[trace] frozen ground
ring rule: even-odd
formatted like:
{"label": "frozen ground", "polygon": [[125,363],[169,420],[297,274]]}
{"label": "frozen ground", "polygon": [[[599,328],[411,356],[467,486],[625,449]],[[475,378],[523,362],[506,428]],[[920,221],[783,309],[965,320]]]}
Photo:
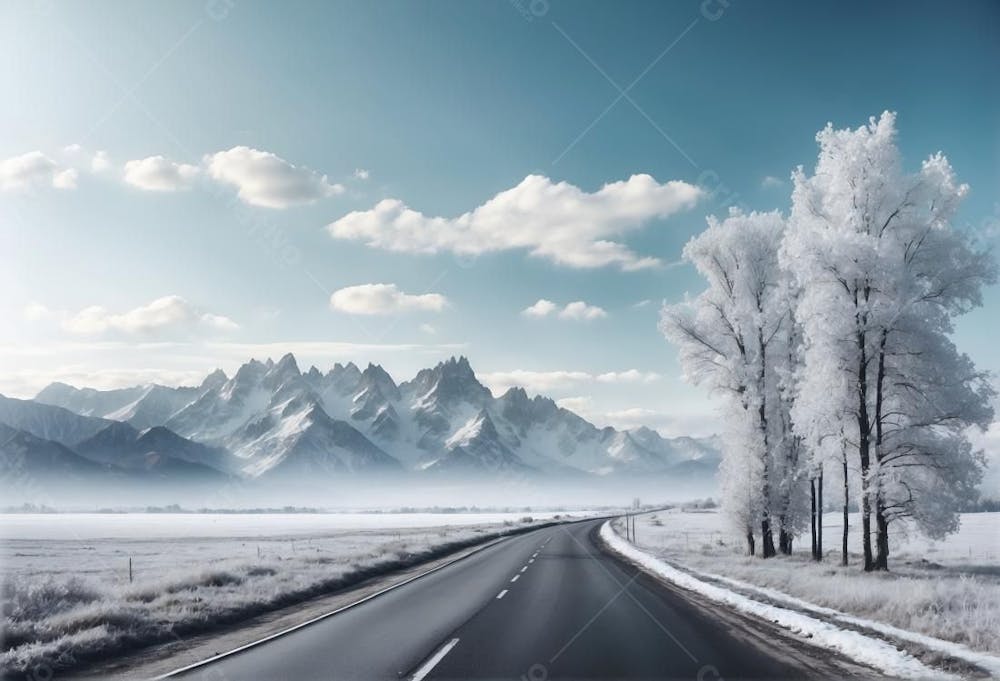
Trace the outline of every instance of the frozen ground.
{"label": "frozen ground", "polygon": [[107,538],[130,539],[159,539],[201,537],[240,537],[312,535],[344,530],[353,531],[390,528],[396,530],[406,528],[454,527],[519,521],[524,515],[544,520],[560,514],[556,512],[478,513],[425,513],[286,513],[264,514],[232,513],[112,513],[0,514],[0,539],[5,541],[15,539],[84,539]]}
{"label": "frozen ground", "polygon": [[914,535],[904,539],[896,533],[891,542],[890,574],[864,574],[860,569],[858,517],[850,517],[849,548],[853,553],[848,567],[840,567],[841,526],[839,514],[828,514],[824,519],[825,562],[818,564],[809,559],[809,537],[799,538],[793,557],[781,557],[766,561],[745,556],[743,540],[729,528],[723,515],[713,512],[685,512],[677,509],[640,516],[637,521],[637,541],[641,549],[704,577],[722,577],[773,590],[813,604],[964,645],[974,650],[1000,655],[1000,513],[963,515],[960,531],[943,542],[932,542]]}
{"label": "frozen ground", "polygon": [[0,516],[3,552],[2,566],[4,623],[0,670],[26,670],[38,665],[57,670],[76,667],[89,656],[104,657],[205,630],[356,583],[364,578],[429,558],[451,548],[530,524],[523,514],[309,514],[243,515],[156,514],[79,514],[13,515]]}

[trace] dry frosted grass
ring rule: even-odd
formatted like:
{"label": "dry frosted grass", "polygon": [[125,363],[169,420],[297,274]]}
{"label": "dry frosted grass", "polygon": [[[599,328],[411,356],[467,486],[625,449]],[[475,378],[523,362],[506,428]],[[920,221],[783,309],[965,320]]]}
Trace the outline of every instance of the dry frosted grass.
{"label": "dry frosted grass", "polygon": [[[979,514],[963,517],[963,529],[947,542],[932,545],[915,537],[899,541],[889,574],[864,574],[860,568],[860,556],[852,555],[850,566],[841,568],[839,551],[828,551],[825,562],[819,565],[808,558],[809,546],[800,541],[793,556],[765,560],[744,556],[741,539],[727,528],[723,517],[716,513],[686,513],[674,511],[639,517],[637,531],[640,547],[666,559],[704,573],[719,575],[779,591],[810,603],[966,645],[974,649],[995,654],[1000,653],[1000,561],[996,560],[1000,538],[1000,514]],[[824,527],[824,538],[827,549],[839,547],[841,529],[827,517]],[[923,559],[929,546],[936,546],[933,563]],[[851,548],[857,546],[857,535],[850,537]]]}
{"label": "dry frosted grass", "polygon": [[[409,566],[510,530],[510,523],[479,526],[339,531],[313,536],[278,536],[226,539],[217,537],[156,539],[6,540],[3,570],[3,630],[0,669],[7,674],[47,674],[53,671],[76,668],[90,660],[103,659],[145,646],[170,641],[348,586],[391,570]],[[128,580],[127,557],[133,556],[134,582]]]}

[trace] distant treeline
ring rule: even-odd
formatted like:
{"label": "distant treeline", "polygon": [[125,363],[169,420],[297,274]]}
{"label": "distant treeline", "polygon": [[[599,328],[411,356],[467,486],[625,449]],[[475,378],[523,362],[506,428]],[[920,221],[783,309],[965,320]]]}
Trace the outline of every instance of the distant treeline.
{"label": "distant treeline", "polygon": [[960,507],[960,512],[967,513],[1000,512],[1000,499],[982,498],[974,502],[967,502]]}

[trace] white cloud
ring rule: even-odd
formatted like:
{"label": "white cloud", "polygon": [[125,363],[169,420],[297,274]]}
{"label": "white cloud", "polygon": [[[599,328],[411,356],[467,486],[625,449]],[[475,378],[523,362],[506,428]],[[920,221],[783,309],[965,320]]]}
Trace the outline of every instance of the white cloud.
{"label": "white cloud", "polygon": [[569,267],[588,268],[615,265],[625,270],[636,270],[661,264],[658,258],[640,256],[615,239],[642,226],[652,218],[664,218],[692,207],[704,193],[699,187],[680,181],[672,181],[661,184],[649,175],[640,174],[623,181],[610,183],[590,194],[566,182],[554,182],[544,176],[530,175],[516,186],[498,194],[477,208],[454,218],[427,216],[394,199],[383,200],[367,211],[354,211],[327,226],[334,238],[362,241],[370,246],[399,252],[432,253],[447,251],[467,255],[514,249],[526,249],[532,254]]}
{"label": "white cloud", "polygon": [[523,315],[534,318],[543,318],[555,313],[561,320],[590,321],[608,316],[606,311],[600,307],[588,304],[583,301],[572,302],[561,308],[558,304],[546,299],[539,299],[535,304],[521,311]]}
{"label": "white cloud", "polygon": [[204,157],[211,178],[236,188],[241,199],[250,205],[279,209],[295,205],[311,203],[319,199],[344,192],[344,187],[339,184],[331,184],[325,175],[321,175],[305,167],[298,167],[272,153],[243,146],[239,146]]}
{"label": "white cloud", "polygon": [[786,184],[783,180],[775,176],[765,176],[761,182],[761,187],[766,189],[783,187]]}
{"label": "white cloud", "polygon": [[592,398],[588,396],[576,396],[572,397],[567,397],[555,401],[558,406],[571,411],[586,418],[585,415],[593,413],[594,407],[594,402]]}
{"label": "white cloud", "polygon": [[141,189],[148,191],[170,192],[188,188],[200,172],[196,166],[174,162],[160,155],[156,155],[142,159],[127,161],[124,166],[124,179],[126,183]]}
{"label": "white cloud", "polygon": [[76,187],[76,171],[69,168],[63,168],[57,162],[40,151],[33,151],[25,154],[0,161],[0,190],[22,190],[37,186],[49,185],[61,189],[71,189]]}
{"label": "white cloud", "polygon": [[558,309],[558,305],[551,301],[544,299],[539,299],[537,302],[522,311],[522,314],[526,316],[538,318],[545,317],[551,313]]}
{"label": "white cloud", "polygon": [[653,301],[649,299],[644,299],[634,303],[631,307],[634,309],[642,309],[651,305]]}
{"label": "white cloud", "polygon": [[440,312],[449,304],[445,296],[435,293],[412,295],[400,291],[396,285],[380,283],[378,284],[367,284],[348,287],[336,291],[331,295],[330,304],[333,309],[352,314],[375,315],[386,315],[400,312],[419,311]]}
{"label": "white cloud", "polygon": [[567,304],[563,310],[559,312],[559,318],[563,319],[589,321],[606,317],[607,314],[605,310],[597,306],[590,305],[582,301],[577,301]]}
{"label": "white cloud", "polygon": [[108,368],[97,368],[83,364],[42,368],[35,370],[21,370],[5,371],[0,392],[5,395],[31,399],[43,388],[53,382],[60,382],[79,387],[86,387],[102,390],[107,390],[155,383],[168,386],[198,386],[209,371],[177,369],[143,368],[124,369]]}
{"label": "white cloud", "polygon": [[370,176],[369,170],[359,168],[354,171],[353,175],[356,179],[363,180],[368,180]]}
{"label": "white cloud", "polygon": [[496,396],[513,387],[521,387],[530,392],[545,394],[554,391],[561,390],[593,380],[593,375],[583,371],[540,371],[515,370],[503,372],[489,372],[478,374],[479,379],[490,388]]}
{"label": "white cloud", "polygon": [[100,305],[89,306],[74,313],[52,310],[39,303],[30,303],[24,310],[25,317],[31,321],[58,320],[65,331],[78,335],[96,336],[111,331],[129,334],[147,334],[167,330],[199,330],[225,332],[237,330],[239,326],[230,318],[200,310],[180,296],[172,295],[156,299],[149,303],[121,313],[115,313]]}
{"label": "white cloud", "polygon": [[428,335],[435,335],[437,332],[437,328],[430,324],[425,323],[420,325],[420,330],[424,333]]}
{"label": "white cloud", "polygon": [[52,178],[52,186],[61,189],[76,189],[78,177],[78,170],[71,168],[66,169],[55,172]]}
{"label": "white cloud", "polygon": [[607,411],[601,410],[591,396],[574,396],[557,400],[557,405],[573,412],[599,427],[610,426],[620,430],[629,430],[640,427],[645,427],[655,430],[665,437],[689,436],[696,437],[706,437],[720,432],[721,426],[718,418],[709,410],[694,412],[674,412],[660,411],[643,407],[634,407]]}
{"label": "white cloud", "polygon": [[621,372],[609,372],[596,375],[596,380],[603,383],[649,383],[657,381],[661,378],[661,375],[655,372],[642,372],[636,369],[631,369]]}
{"label": "white cloud", "polygon": [[99,173],[109,169],[111,165],[111,161],[107,151],[99,150],[94,155],[91,161],[91,168],[92,172]]}
{"label": "white cloud", "polygon": [[27,320],[32,321],[40,321],[50,318],[53,314],[51,310],[41,303],[36,302],[32,302],[24,307],[24,315]]}
{"label": "white cloud", "polygon": [[625,371],[600,373],[558,370],[554,371],[540,371],[518,370],[502,372],[488,372],[479,375],[480,379],[497,395],[501,394],[511,387],[519,386],[530,392],[545,394],[569,389],[597,382],[607,384],[625,384],[650,383],[661,379],[659,374],[652,372],[642,372],[636,369],[630,369]]}
{"label": "white cloud", "polygon": [[101,173],[111,168],[111,161],[107,151],[99,150],[93,153],[82,145],[75,143],[62,147],[62,157],[67,161],[66,165],[72,167],[77,173],[82,172]]}

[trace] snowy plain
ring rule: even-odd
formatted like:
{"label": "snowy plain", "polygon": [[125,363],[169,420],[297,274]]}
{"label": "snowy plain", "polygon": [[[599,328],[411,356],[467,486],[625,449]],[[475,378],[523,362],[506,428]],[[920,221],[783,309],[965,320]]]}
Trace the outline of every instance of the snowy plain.
{"label": "snowy plain", "polygon": [[501,513],[440,514],[363,513],[352,514],[12,514],[0,517],[3,555],[0,564],[4,615],[0,669],[17,672],[37,667],[52,670],[77,668],[89,658],[105,658],[216,627],[339,589],[393,569],[416,564],[450,550],[553,518],[553,514]]}
{"label": "snowy plain", "polygon": [[746,585],[742,592],[775,596],[766,600],[791,603],[798,599],[809,604],[967,646],[970,650],[1000,655],[1000,513],[963,514],[959,531],[942,541],[932,541],[912,533],[904,537],[897,530],[891,541],[890,573],[865,575],[860,568],[858,517],[849,517],[850,565],[840,566],[841,515],[830,513],[824,517],[825,562],[816,564],[809,557],[808,535],[798,541],[793,556],[765,560],[746,556],[743,540],[721,513],[675,509],[637,516],[636,545],[645,552],[698,576],[731,588]]}
{"label": "snowy plain", "polygon": [[234,538],[239,537],[310,535],[338,530],[367,530],[415,528],[450,527],[516,522],[527,515],[535,519],[547,519],[566,513],[526,511],[485,513],[384,513],[376,512],[334,513],[54,513],[31,514],[27,513],[0,514],[0,540],[79,539],[109,538],[130,539],[158,539],[204,537]]}

